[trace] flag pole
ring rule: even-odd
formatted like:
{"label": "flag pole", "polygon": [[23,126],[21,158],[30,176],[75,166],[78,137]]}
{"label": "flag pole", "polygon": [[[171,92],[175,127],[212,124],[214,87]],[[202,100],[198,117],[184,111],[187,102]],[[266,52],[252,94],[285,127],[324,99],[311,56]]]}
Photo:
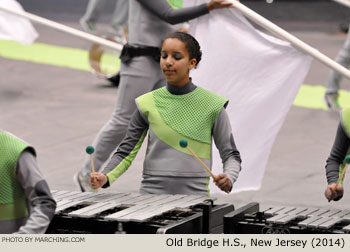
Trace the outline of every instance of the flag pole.
{"label": "flag pole", "polygon": [[338,72],[342,75],[349,79],[350,79],[350,71],[346,68],[336,62],[309,45],[287,32],[278,26],[274,24],[265,18],[253,11],[236,0],[231,0],[233,3],[235,8],[237,9],[248,18],[259,25],[288,41],[297,48],[308,54],[325,65]]}
{"label": "flag pole", "polygon": [[350,1],[348,0],[331,0],[333,1],[348,7],[350,8]]}
{"label": "flag pole", "polygon": [[18,16],[26,18],[32,21],[55,29],[90,41],[93,42],[97,43],[110,48],[120,51],[122,50],[122,45],[103,38],[90,34],[79,30],[50,20],[21,10],[10,9],[3,6],[0,6],[0,10],[2,10]]}

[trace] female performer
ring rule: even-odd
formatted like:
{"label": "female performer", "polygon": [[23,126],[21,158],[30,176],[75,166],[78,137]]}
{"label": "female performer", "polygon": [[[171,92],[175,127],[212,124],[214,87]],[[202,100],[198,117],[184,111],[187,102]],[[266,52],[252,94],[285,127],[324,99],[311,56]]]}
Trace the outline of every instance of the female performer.
{"label": "female performer", "polygon": [[178,145],[180,139],[186,139],[192,149],[207,166],[211,167],[211,147],[213,138],[219,151],[223,164],[223,173],[216,176],[215,183],[222,190],[226,192],[230,191],[239,174],[241,160],[240,155],[235,145],[228,116],[225,109],[229,100],[196,86],[189,76],[190,70],[197,66],[201,59],[201,53],[199,44],[191,35],[181,32],[169,34],[162,42],[160,65],[167,82],[167,86],[145,94],[136,99],[137,108],[131,120],[125,137],[103,172],[90,174],[90,182],[93,188],[107,187],[126,171],[135,157],[148,131],[148,139],[147,150],[144,162],[143,175],[140,192],[155,194],[190,194],[209,195],[209,174],[190,154],[187,150]]}
{"label": "female performer", "polygon": [[46,181],[43,177],[38,167],[36,160],[36,153],[33,147],[29,146],[26,142],[7,132],[0,130],[0,234],[18,233],[19,234],[38,234],[45,233],[54,215],[56,207],[56,203],[51,194],[50,190]]}
{"label": "female performer", "polygon": [[[122,63],[120,73],[121,76],[119,85],[116,105],[112,117],[99,132],[92,144],[95,148],[94,156],[96,170],[100,171],[103,165],[108,159],[110,155],[120,143],[125,136],[129,122],[136,107],[134,100],[141,95],[161,87],[166,83],[159,67],[159,60],[161,40],[165,35],[175,31],[178,27],[173,24],[179,24],[206,14],[215,9],[226,8],[232,7],[232,2],[220,0],[211,0],[210,2],[187,8],[173,9],[181,6],[176,3],[183,1],[173,0],[129,0],[129,16],[128,43],[124,47],[121,56]],[[89,174],[91,170],[90,160],[87,157],[83,169],[76,173],[74,179],[82,191],[86,191],[90,189],[89,180]]]}

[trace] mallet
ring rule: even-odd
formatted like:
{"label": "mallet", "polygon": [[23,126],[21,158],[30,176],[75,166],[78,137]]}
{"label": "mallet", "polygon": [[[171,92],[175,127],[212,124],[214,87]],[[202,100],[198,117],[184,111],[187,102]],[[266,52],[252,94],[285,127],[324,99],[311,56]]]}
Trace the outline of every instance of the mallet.
{"label": "mallet", "polygon": [[182,148],[186,148],[192,155],[192,156],[196,158],[196,159],[209,173],[214,180],[215,182],[216,178],[216,177],[211,171],[200,159],[188,146],[188,144],[187,140],[183,139],[182,138],[179,142],[179,144]]}
{"label": "mallet", "polygon": [[93,159],[93,155],[92,155],[94,152],[94,147],[92,146],[87,146],[86,149],[86,153],[90,155],[91,166],[92,168],[92,172],[95,173],[95,168]]}
{"label": "mallet", "polygon": [[350,163],[350,155],[347,155],[345,159],[346,164],[336,184],[336,189],[339,183],[340,183],[343,178],[345,174],[346,170],[348,167]]}
{"label": "mallet", "polygon": [[[92,155],[94,152],[94,147],[92,146],[87,146],[86,149],[86,153],[89,154],[90,158],[91,165],[92,169],[92,172],[95,173],[95,168],[93,159],[93,155]],[[97,192],[97,190],[93,190],[96,192]]]}

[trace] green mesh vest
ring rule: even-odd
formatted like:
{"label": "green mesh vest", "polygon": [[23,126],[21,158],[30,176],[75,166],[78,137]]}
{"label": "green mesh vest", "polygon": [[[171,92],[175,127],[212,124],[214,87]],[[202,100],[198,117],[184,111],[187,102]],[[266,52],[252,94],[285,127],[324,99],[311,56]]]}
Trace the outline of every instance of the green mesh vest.
{"label": "green mesh vest", "polygon": [[13,136],[7,133],[0,131],[0,199],[0,220],[11,220],[21,218],[27,216],[28,212],[26,204],[26,197],[23,190],[21,186],[18,182],[16,176],[16,170],[18,159],[20,155],[28,146],[20,140]]}
{"label": "green mesh vest", "polygon": [[173,95],[164,87],[138,97],[137,100],[138,105],[142,113],[146,115],[153,130],[158,137],[163,141],[174,148],[182,152],[187,153],[186,149],[179,146],[179,140],[184,137],[188,142],[192,149],[199,157],[209,159],[211,155],[212,128],[218,115],[227,101],[227,99],[206,90],[198,87],[193,91],[187,94],[181,95]]}
{"label": "green mesh vest", "polygon": [[[342,116],[341,120],[344,127],[348,136],[350,137],[350,107],[342,110]],[[340,164],[339,171],[339,177],[346,165],[345,159],[341,165]],[[350,154],[350,147],[347,152],[347,156],[348,155]],[[344,179],[345,175],[340,183],[341,184],[343,184]]]}

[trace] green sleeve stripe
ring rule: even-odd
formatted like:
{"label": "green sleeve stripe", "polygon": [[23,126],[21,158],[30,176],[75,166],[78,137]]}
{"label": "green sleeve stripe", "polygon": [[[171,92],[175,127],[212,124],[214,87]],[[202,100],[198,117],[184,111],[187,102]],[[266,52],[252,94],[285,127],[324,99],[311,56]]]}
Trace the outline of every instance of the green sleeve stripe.
{"label": "green sleeve stripe", "polygon": [[167,0],[170,6],[174,9],[179,9],[183,7],[183,0]]}
{"label": "green sleeve stripe", "polygon": [[110,185],[126,171],[130,166],[132,162],[135,158],[138,152],[141,147],[147,133],[147,130],[144,130],[144,131],[141,136],[141,137],[138,142],[128,156],[123,159],[112,171],[107,174],[107,177]]}
{"label": "green sleeve stripe", "polygon": [[[345,107],[342,111],[341,122],[348,137],[349,136],[350,138],[350,107],[346,108]],[[339,177],[346,165],[345,159],[341,165],[340,163],[339,170]],[[342,186],[343,184],[344,179],[345,175],[342,180],[341,179],[340,183]],[[347,150],[347,155],[349,155],[350,153],[350,147],[348,151]]]}
{"label": "green sleeve stripe", "polygon": [[347,136],[349,136],[350,138],[350,107],[346,108],[342,110],[342,114],[341,121],[342,119],[342,124],[346,132]]}
{"label": "green sleeve stripe", "polygon": [[[347,164],[345,160],[345,158],[342,164],[340,164],[339,169],[339,176],[338,176],[339,178],[344,169]],[[345,179],[345,173],[341,181],[340,182],[341,185],[343,185],[344,177]],[[347,152],[346,156],[350,154],[350,147]]]}
{"label": "green sleeve stripe", "polygon": [[[201,158],[210,160],[211,156],[211,144],[199,142],[188,137],[186,137],[170,128],[164,121],[156,108],[153,97],[152,93],[148,93],[136,99],[142,113],[148,118],[150,126],[157,137],[165,143],[177,150],[181,152],[190,155],[192,154],[185,148],[182,148],[179,144],[179,140],[183,139],[187,140],[189,148]],[[147,109],[151,112],[149,114]]]}

